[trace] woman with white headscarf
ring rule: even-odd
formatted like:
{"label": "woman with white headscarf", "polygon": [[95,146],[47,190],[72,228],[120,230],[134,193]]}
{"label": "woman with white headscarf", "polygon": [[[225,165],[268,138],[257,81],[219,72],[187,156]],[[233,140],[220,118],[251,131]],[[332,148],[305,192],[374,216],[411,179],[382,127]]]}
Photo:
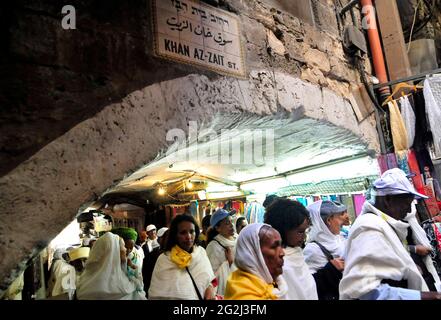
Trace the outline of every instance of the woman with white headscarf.
{"label": "woman with white headscarf", "polygon": [[199,228],[194,218],[188,215],[178,215],[173,220],[170,227],[165,252],[160,255],[156,263],[154,268],[148,293],[149,299],[158,300],[209,300],[214,299],[215,295],[216,279],[209,260],[204,248],[198,246],[195,242],[199,235]]}
{"label": "woman with white headscarf", "polygon": [[339,300],[339,283],[342,277],[342,272],[344,268],[344,263],[345,239],[339,235],[342,222],[342,217],[347,210],[345,206],[337,202],[320,200],[307,207],[310,213],[312,223],[312,227],[309,236],[308,242],[304,250],[305,260],[314,276],[317,286],[317,291],[319,300]]}
{"label": "woman with white headscarf", "polygon": [[238,269],[229,275],[225,292],[225,299],[234,300],[284,300],[288,289],[285,281],[281,275],[283,272],[283,262],[284,252],[281,237],[277,230],[266,224],[258,223],[254,223],[249,225],[241,231],[237,241],[235,257],[234,261]]}
{"label": "woman with white headscarf", "polygon": [[111,232],[107,232],[96,241],[91,251],[77,289],[77,298],[80,300],[146,300],[145,293],[141,287],[137,287],[134,283],[129,280],[126,270],[126,250],[123,239]]}
{"label": "woman with white headscarf", "polygon": [[287,300],[318,300],[317,290],[315,281],[304,259],[302,248],[304,244],[306,232],[310,224],[309,211],[299,202],[286,199],[277,199],[267,208],[265,216],[265,223],[268,223],[280,233],[285,252],[283,271],[283,275],[288,287]]}

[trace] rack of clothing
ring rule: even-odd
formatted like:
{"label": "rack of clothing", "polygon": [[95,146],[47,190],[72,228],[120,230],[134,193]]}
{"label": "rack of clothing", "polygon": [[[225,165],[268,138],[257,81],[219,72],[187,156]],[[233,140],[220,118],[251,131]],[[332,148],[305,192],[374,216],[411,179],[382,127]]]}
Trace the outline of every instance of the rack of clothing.
{"label": "rack of clothing", "polygon": [[[392,152],[381,155],[377,158],[381,173],[389,169],[398,167],[410,176],[418,192],[428,195],[429,199],[425,200],[425,204],[432,217],[440,212],[441,204],[436,200],[441,198],[441,192],[432,159],[441,158],[441,102],[441,77],[435,76],[424,80],[423,85],[416,86],[403,83],[396,86],[394,91],[383,105],[387,108],[391,138],[393,145]],[[396,98],[401,93],[400,97]]]}

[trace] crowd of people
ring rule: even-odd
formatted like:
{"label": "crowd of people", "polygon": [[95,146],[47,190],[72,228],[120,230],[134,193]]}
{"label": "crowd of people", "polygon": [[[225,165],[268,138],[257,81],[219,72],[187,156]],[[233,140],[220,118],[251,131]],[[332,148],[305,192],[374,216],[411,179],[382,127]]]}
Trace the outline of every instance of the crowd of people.
{"label": "crowd of people", "polygon": [[370,199],[366,201],[360,214],[351,225],[346,206],[334,201],[317,201],[307,207],[296,201],[274,197],[267,203],[264,223],[247,223],[246,218],[240,217],[233,221],[236,212],[218,209],[211,215],[206,215],[201,222],[202,231],[193,216],[185,214],[175,216],[168,228],[157,229],[154,225],[147,226],[146,230],[139,233],[130,228],[113,229],[87,245],[73,250],[55,252],[51,270],[49,296],[65,294],[71,299],[128,299],[139,300],[152,299],[205,300],[228,299],[319,300],[358,299],[362,300],[441,299],[441,282],[430,255],[432,247],[416,216],[415,201],[426,197],[417,192],[401,169],[390,169],[374,182]]}

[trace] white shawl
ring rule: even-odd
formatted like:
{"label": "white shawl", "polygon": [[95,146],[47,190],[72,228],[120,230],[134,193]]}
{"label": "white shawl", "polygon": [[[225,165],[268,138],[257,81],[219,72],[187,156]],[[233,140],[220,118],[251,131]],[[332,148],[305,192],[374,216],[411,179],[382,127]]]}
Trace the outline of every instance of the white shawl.
{"label": "white shawl", "polygon": [[[152,275],[149,293],[149,299],[164,300],[170,299],[179,300],[197,300],[199,299],[189,275],[185,268],[181,269],[170,259],[170,251],[160,254],[155,266]],[[195,245],[193,249],[191,262],[188,268],[203,298],[205,291],[215,277],[209,260],[205,250],[201,247]]]}
{"label": "white shawl", "polygon": [[73,298],[76,287],[76,271],[74,267],[68,263],[61,257],[53,262],[52,271],[49,281],[49,295],[53,297],[64,294],[64,293],[68,293],[70,301]]}
{"label": "white shawl", "polygon": [[287,284],[288,289],[287,296],[287,300],[318,300],[316,284],[308,266],[305,262],[301,247],[287,247],[285,250],[284,264],[283,269],[283,277]]}
{"label": "white shawl", "polygon": [[[253,223],[250,224],[240,232],[236,245],[235,259],[235,263],[238,268],[244,271],[252,274],[260,278],[264,281],[269,284],[273,283],[273,279],[264,260],[263,255],[261,251],[259,234],[260,230],[263,226],[268,226],[272,228],[270,225],[261,223]],[[273,293],[281,300],[285,300],[288,288],[283,276],[279,276],[276,280],[278,288],[273,288]]]}
{"label": "white shawl", "polygon": [[146,300],[144,291],[138,288],[130,281],[125,271],[126,267],[121,264],[120,253],[120,239],[117,235],[107,232],[96,241],[91,251],[78,285],[77,292],[77,296],[79,300],[96,300],[100,299],[107,300]]}
{"label": "white shawl", "polygon": [[[234,264],[234,263],[230,266],[226,258],[225,249],[221,246],[227,247],[231,248],[234,254],[235,246],[238,234],[233,235],[233,240],[228,239],[219,234],[207,245],[206,252],[209,259],[214,272],[218,280],[218,286],[217,293],[220,295],[224,295],[225,290],[227,281],[229,274],[237,269]],[[216,241],[219,241],[222,245],[221,245]]]}
{"label": "white shawl", "polygon": [[312,221],[312,225],[307,244],[304,249],[303,253],[305,257],[305,260],[311,270],[312,274],[316,272],[327,264],[328,260],[317,244],[310,242],[316,241],[325,247],[335,258],[340,257],[344,257],[344,253],[346,240],[339,235],[335,235],[332,233],[324,222],[320,214],[320,210],[322,202],[321,199],[307,207]]}
{"label": "white shawl", "polygon": [[[408,222],[412,230],[413,239],[416,244],[419,244],[429,248],[433,249],[429,240],[423,228],[421,227],[416,218],[416,210],[415,203],[412,203],[412,212],[408,214],[404,220]],[[424,263],[429,271],[432,275],[435,281],[435,286],[438,292],[441,292],[441,282],[438,274],[434,266],[430,255],[423,258]]]}
{"label": "white shawl", "polygon": [[429,78],[424,81],[424,95],[426,111],[426,115],[428,119],[429,125],[433,135],[433,143],[435,151],[435,154],[437,157],[441,156],[441,127],[439,124],[441,117],[441,99],[439,94],[434,95],[434,92],[437,93],[441,90],[441,78]]}
{"label": "white shawl", "polygon": [[345,266],[342,279],[339,287],[340,295],[340,299],[356,299],[378,287],[384,279],[399,281],[406,278],[408,282],[408,288],[421,291],[428,291],[428,288],[417,267],[402,242],[406,239],[408,223],[396,220],[382,212],[366,201],[363,206],[361,215],[355,221],[353,225],[348,239]]}

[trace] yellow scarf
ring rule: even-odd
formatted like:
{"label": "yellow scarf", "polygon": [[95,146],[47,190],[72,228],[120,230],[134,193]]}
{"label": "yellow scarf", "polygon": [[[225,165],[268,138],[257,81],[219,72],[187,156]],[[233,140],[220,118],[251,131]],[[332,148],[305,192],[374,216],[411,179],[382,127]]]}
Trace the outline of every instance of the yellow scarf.
{"label": "yellow scarf", "polygon": [[175,263],[180,269],[182,269],[189,266],[191,262],[192,256],[191,254],[181,248],[177,245],[175,245],[171,250],[170,257],[171,261]]}
{"label": "yellow scarf", "polygon": [[227,282],[224,299],[229,300],[277,300],[277,296],[273,292],[274,287],[273,284],[268,284],[264,281],[258,277],[250,273],[238,269],[229,275]]}

